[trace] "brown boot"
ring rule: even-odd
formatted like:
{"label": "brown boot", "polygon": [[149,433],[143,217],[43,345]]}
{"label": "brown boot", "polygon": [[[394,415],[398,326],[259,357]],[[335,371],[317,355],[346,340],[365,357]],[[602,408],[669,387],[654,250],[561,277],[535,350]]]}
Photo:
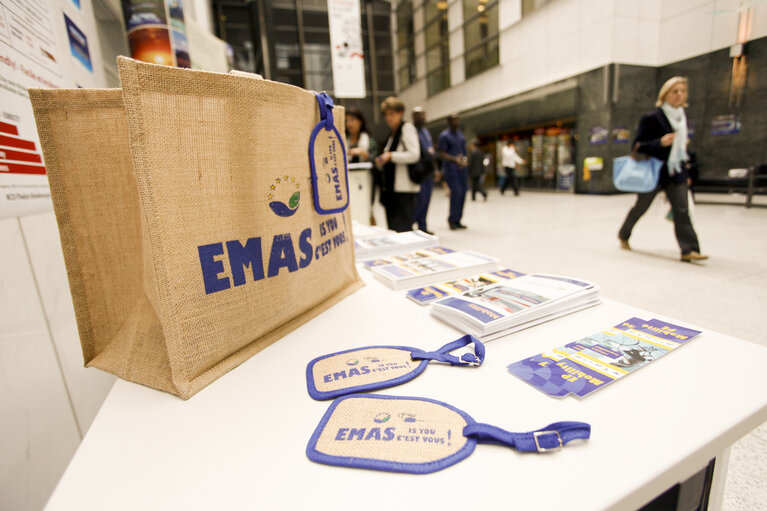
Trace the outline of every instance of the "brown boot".
{"label": "brown boot", "polygon": [[688,262],[696,261],[700,261],[708,259],[708,255],[703,255],[695,251],[692,251],[686,254],[682,254],[681,261]]}

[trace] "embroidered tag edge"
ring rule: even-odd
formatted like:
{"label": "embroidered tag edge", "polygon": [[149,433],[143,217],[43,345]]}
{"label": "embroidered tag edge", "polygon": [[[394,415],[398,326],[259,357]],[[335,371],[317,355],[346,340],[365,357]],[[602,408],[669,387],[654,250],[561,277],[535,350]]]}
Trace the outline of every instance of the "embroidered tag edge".
{"label": "embroidered tag edge", "polygon": [[346,395],[396,386],[412,380],[424,372],[429,362],[428,360],[414,361],[414,363],[419,362],[415,369],[404,375],[395,378],[367,384],[330,391],[319,391],[316,387],[313,375],[313,368],[315,364],[321,360],[342,354],[371,349],[383,348],[394,349],[405,351],[414,351],[416,348],[406,346],[376,345],[349,349],[330,354],[319,356],[309,362],[306,369],[307,390],[311,398],[319,401],[323,401]]}
{"label": "embroidered tag edge", "polygon": [[400,473],[425,474],[436,472],[449,467],[465,459],[473,453],[477,443],[476,439],[466,436],[466,444],[458,451],[442,459],[424,463],[410,463],[396,462],[366,458],[329,455],[316,450],[316,446],[320,436],[339,404],[346,399],[355,398],[367,398],[387,400],[409,400],[430,402],[447,408],[457,413],[466,420],[468,425],[477,423],[474,419],[463,411],[441,401],[429,398],[368,394],[352,394],[337,398],[331,404],[312,434],[306,449],[306,455],[312,461],[323,464],[337,466],[378,470]]}

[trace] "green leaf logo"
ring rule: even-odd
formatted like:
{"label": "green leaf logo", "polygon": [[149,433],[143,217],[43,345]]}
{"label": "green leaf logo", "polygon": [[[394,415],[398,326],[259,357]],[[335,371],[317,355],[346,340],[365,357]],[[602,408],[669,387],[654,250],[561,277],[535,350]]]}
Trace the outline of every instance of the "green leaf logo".
{"label": "green leaf logo", "polygon": [[300,197],[300,193],[301,192],[297,191],[290,197],[289,201],[289,205],[288,203],[290,209],[294,209],[298,207]]}

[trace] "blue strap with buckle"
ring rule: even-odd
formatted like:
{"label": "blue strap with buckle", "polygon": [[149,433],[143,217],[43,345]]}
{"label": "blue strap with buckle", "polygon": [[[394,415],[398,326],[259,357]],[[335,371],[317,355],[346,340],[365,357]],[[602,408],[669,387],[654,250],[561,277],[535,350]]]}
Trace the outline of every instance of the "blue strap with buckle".
{"label": "blue strap with buckle", "polygon": [[[412,360],[431,360],[448,363],[454,366],[476,366],[481,365],[485,357],[485,347],[483,343],[476,338],[470,335],[466,335],[432,352],[428,352],[418,349],[414,349],[411,353]],[[464,353],[460,358],[450,354],[450,352],[468,345],[474,343],[474,353]]]}
{"label": "blue strap with buckle", "polygon": [[520,433],[510,432],[489,424],[477,423],[467,425],[462,431],[465,436],[476,439],[480,443],[494,443],[516,448],[519,452],[547,452],[560,449],[570,441],[576,439],[586,439],[590,437],[591,425],[581,422],[557,422],[535,431]]}
{"label": "blue strap with buckle", "polygon": [[513,447],[522,452],[547,452],[560,449],[572,440],[590,438],[590,425],[582,422],[557,422],[538,430],[522,433],[513,433],[491,425],[478,423],[465,412],[446,403],[423,397],[389,396],[377,394],[352,394],[339,397],[329,407],[307,445],[306,453],[310,460],[331,465],[418,474],[432,473],[455,464],[471,455],[478,443],[487,443]]}

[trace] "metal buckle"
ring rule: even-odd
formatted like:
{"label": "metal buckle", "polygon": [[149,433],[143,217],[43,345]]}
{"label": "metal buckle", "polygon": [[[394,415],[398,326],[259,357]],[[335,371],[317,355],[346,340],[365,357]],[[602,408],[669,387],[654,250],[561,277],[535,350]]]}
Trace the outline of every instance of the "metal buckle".
{"label": "metal buckle", "polygon": [[468,352],[464,354],[470,354],[473,356],[473,360],[468,361],[463,359],[462,357],[458,359],[469,366],[478,366],[482,363],[481,362],[479,358],[476,354]]}
{"label": "metal buckle", "polygon": [[[548,430],[544,431],[539,431],[533,432],[534,441],[538,452],[547,452],[557,450],[562,448],[563,444],[562,439],[558,431],[554,430]],[[558,440],[559,444],[558,446],[550,448],[545,448],[540,446],[539,440],[539,436],[547,434],[555,434]]]}

